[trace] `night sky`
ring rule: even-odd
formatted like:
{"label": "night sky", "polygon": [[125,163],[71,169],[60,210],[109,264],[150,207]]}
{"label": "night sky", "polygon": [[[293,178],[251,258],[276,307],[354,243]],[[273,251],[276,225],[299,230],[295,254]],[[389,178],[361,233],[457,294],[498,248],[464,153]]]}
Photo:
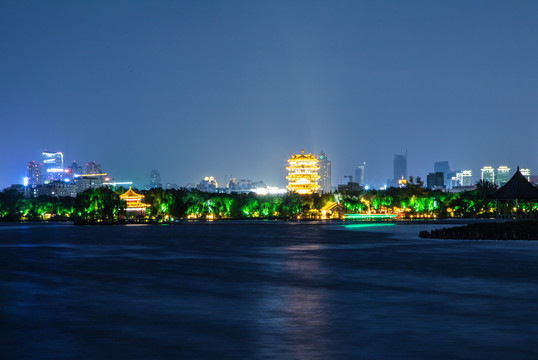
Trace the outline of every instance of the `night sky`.
{"label": "night sky", "polygon": [[22,182],[28,160],[40,161],[42,150],[63,151],[66,163],[96,161],[118,181],[134,181],[139,186],[149,183],[150,170],[159,169],[164,183],[198,183],[203,176],[213,175],[223,187],[225,175],[263,181],[270,185],[285,185],[285,161],[293,152],[326,152],[333,165],[333,186],[365,160],[367,182],[379,187],[392,177],[393,154],[408,152],[408,174],[425,177],[436,161],[449,160],[453,168],[473,170],[474,178],[479,178],[481,165],[527,167],[538,175],[538,1],[238,1],[1,1],[0,8],[0,125],[1,155],[0,188]]}

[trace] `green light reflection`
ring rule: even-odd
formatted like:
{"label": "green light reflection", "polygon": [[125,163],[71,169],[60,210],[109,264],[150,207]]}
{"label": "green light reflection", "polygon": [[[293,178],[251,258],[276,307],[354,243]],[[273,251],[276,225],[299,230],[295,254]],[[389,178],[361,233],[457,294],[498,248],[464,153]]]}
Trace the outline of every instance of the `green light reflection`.
{"label": "green light reflection", "polygon": [[374,223],[370,224],[358,224],[342,225],[347,229],[357,229],[371,227],[388,227],[396,225],[397,224],[391,223]]}

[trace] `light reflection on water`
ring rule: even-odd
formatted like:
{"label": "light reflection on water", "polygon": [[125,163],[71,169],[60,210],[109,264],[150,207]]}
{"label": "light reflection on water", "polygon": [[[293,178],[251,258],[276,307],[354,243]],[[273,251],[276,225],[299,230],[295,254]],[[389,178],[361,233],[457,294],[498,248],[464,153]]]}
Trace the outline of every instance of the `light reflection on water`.
{"label": "light reflection on water", "polygon": [[330,358],[328,350],[332,346],[330,337],[325,336],[330,327],[325,316],[329,313],[328,304],[325,300],[325,289],[317,287],[300,285],[316,281],[326,281],[326,275],[321,261],[315,260],[304,261],[302,252],[320,250],[320,246],[310,245],[312,246],[289,246],[284,248],[287,254],[282,264],[284,270],[293,280],[279,287],[270,286],[260,299],[260,306],[258,323],[261,336],[258,340],[259,357],[264,358],[274,357],[296,359],[323,359]]}
{"label": "light reflection on water", "polygon": [[390,223],[386,222],[388,223],[367,223],[355,224],[343,225],[343,227],[349,230],[364,229],[376,227],[390,227],[395,225],[394,223]]}

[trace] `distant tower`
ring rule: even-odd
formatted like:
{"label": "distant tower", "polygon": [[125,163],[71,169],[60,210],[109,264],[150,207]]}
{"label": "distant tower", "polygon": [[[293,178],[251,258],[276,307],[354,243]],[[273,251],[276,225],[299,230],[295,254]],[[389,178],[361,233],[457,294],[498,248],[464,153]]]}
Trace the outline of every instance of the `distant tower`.
{"label": "distant tower", "polygon": [[396,154],[394,156],[394,176],[393,181],[396,187],[398,183],[398,181],[402,179],[407,180],[407,152],[406,155],[402,155]]}
{"label": "distant tower", "polygon": [[486,166],[481,169],[481,180],[484,182],[489,182],[492,184],[496,183],[494,182],[495,178],[494,171],[493,167],[489,166]]}
{"label": "distant tower", "polygon": [[294,154],[288,161],[289,165],[285,168],[288,170],[288,175],[286,178],[289,182],[287,187],[290,192],[295,192],[299,194],[310,194],[319,190],[320,186],[318,182],[320,178],[318,174],[319,169],[318,160],[313,154],[304,154],[304,150],[302,150],[302,154]]}
{"label": "distant tower", "polygon": [[460,186],[471,186],[472,184],[472,171],[470,170],[464,170],[456,173],[457,184]]}
{"label": "distant tower", "polygon": [[350,175],[344,175],[342,178],[342,185],[348,185],[349,182],[353,182],[353,177]]}
{"label": "distant tower", "polygon": [[497,175],[495,179],[495,183],[500,187],[504,185],[509,181],[510,177],[510,170],[511,169],[506,166],[501,166],[497,168]]}
{"label": "distant tower", "polygon": [[155,188],[162,187],[161,177],[159,172],[156,170],[152,170],[150,174],[150,188]]}
{"label": "distant tower", "polygon": [[318,173],[320,177],[319,184],[321,186],[321,190],[325,193],[329,193],[331,190],[331,163],[328,159],[326,154],[322,150],[317,158],[318,160],[319,171]]}
{"label": "distant tower", "polygon": [[520,169],[520,173],[526,178],[527,178],[528,181],[530,181],[531,173],[530,169],[526,168],[527,169]]}
{"label": "distant tower", "polygon": [[63,171],[63,154],[60,152],[52,152],[45,150],[42,154],[42,166],[43,180],[47,181],[60,180],[62,179]]}
{"label": "distant tower", "polygon": [[86,165],[86,174],[98,174],[102,173],[101,165],[100,164],[96,164],[95,161],[91,161],[93,162],[88,162]]}
{"label": "distant tower", "polygon": [[43,183],[42,172],[42,165],[33,161],[28,163],[27,173],[28,181],[28,185],[32,187],[34,187]]}
{"label": "distant tower", "polygon": [[364,161],[361,166],[360,164],[355,171],[355,182],[356,182],[360,185],[358,186],[364,187],[365,185],[365,168],[366,164]]}
{"label": "distant tower", "polygon": [[434,172],[442,172],[446,175],[447,173],[451,171],[451,169],[448,161],[443,161],[439,162],[435,162],[434,165]]}
{"label": "distant tower", "polygon": [[78,165],[75,160],[68,168],[73,177],[76,173],[76,175],[80,175],[84,173],[83,172],[82,166]]}
{"label": "distant tower", "polygon": [[218,191],[218,183],[214,177],[212,176],[206,176],[196,187],[198,190],[206,192],[213,192],[213,193]]}

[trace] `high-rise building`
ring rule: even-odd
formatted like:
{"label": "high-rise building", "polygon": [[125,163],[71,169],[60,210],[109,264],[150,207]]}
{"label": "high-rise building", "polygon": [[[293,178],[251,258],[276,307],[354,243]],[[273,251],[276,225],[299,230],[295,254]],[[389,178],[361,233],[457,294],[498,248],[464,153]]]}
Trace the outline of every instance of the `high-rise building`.
{"label": "high-rise building", "polygon": [[213,176],[207,176],[197,185],[197,189],[201,191],[208,192],[216,192],[218,188],[218,184],[216,180]]}
{"label": "high-rise building", "polygon": [[394,175],[393,182],[394,186],[398,186],[398,181],[402,179],[407,180],[407,152],[406,155],[400,155],[398,154],[394,155]]}
{"label": "high-rise building", "polygon": [[500,187],[506,184],[510,179],[510,170],[511,169],[506,166],[501,166],[497,168],[497,174],[495,178],[495,184],[496,184]]}
{"label": "high-rise building", "polygon": [[427,176],[427,187],[430,189],[443,189],[445,186],[444,181],[444,177],[445,177],[444,173],[439,171],[440,172],[429,173]]}
{"label": "high-rise building", "polygon": [[82,169],[82,167],[78,165],[74,160],[73,163],[66,168],[63,175],[64,181],[69,182],[74,181],[79,175],[83,174]]}
{"label": "high-rise building", "polygon": [[162,184],[160,174],[157,170],[152,170],[150,174],[150,188],[157,188],[162,187]]}
{"label": "high-rise building", "polygon": [[353,177],[350,175],[344,175],[342,178],[342,183],[340,184],[345,185],[346,185],[350,182],[353,182]]}
{"label": "high-rise building", "polygon": [[76,185],[71,183],[67,183],[63,181],[51,181],[49,183],[37,186],[34,190],[33,193],[34,196],[40,196],[63,197],[76,197],[77,193],[77,189]]}
{"label": "high-rise building", "polygon": [[472,184],[472,171],[470,170],[462,170],[464,171],[457,172],[456,175],[457,182],[458,186],[471,186]]}
{"label": "high-rise building", "polygon": [[310,194],[319,190],[320,186],[318,182],[320,178],[318,172],[320,168],[318,165],[318,160],[313,154],[304,154],[304,150],[302,150],[302,154],[296,154],[292,155],[288,162],[289,165],[285,168],[288,170],[288,175],[286,178],[289,182],[287,187],[290,192],[295,192],[299,194]]}
{"label": "high-rise building", "polygon": [[530,169],[526,168],[527,169],[520,169],[520,173],[526,178],[529,182],[531,178],[531,173]]}
{"label": "high-rise building", "polygon": [[73,176],[75,175],[79,175],[83,174],[83,171],[82,166],[81,166],[75,161],[73,161],[73,162],[68,168]]}
{"label": "high-rise building", "polygon": [[451,169],[448,161],[442,161],[440,162],[435,162],[434,165],[434,172],[443,172],[445,175],[451,171]]}
{"label": "high-rise building", "polygon": [[28,163],[27,173],[28,183],[29,186],[34,187],[43,183],[42,170],[42,165],[33,161]]}
{"label": "high-rise building", "polygon": [[52,152],[45,150],[42,154],[42,168],[43,180],[47,182],[52,181],[62,180],[64,170],[63,167],[63,154],[60,152]]}
{"label": "high-rise building", "polygon": [[356,182],[362,187],[366,186],[365,185],[365,169],[366,163],[364,162],[360,165],[359,165],[355,171],[355,182]]}
{"label": "high-rise building", "polygon": [[326,154],[322,150],[317,158],[318,160],[319,171],[318,173],[320,177],[319,182],[320,187],[321,185],[321,190],[325,193],[329,193],[331,190],[331,163],[328,159]]}
{"label": "high-rise building", "polygon": [[89,189],[94,189],[99,188],[103,186],[103,177],[101,176],[85,176],[85,175],[80,177],[75,181],[77,189],[77,192],[81,192],[85,191]]}
{"label": "high-rise building", "polygon": [[489,182],[492,184],[496,183],[495,182],[495,179],[494,168],[490,166],[486,166],[481,169],[481,180],[484,182]]}
{"label": "high-rise building", "polygon": [[442,161],[438,162],[434,162],[434,172],[443,172],[444,174],[444,183],[446,187],[446,188],[450,189],[455,186],[459,186],[459,184],[457,178],[457,171],[451,169],[451,168],[448,161]]}
{"label": "high-rise building", "polygon": [[228,183],[226,184],[226,188],[232,190],[234,190],[238,188],[238,184],[237,179],[238,178],[230,177],[230,179]]}
{"label": "high-rise building", "polygon": [[96,164],[95,160],[91,162],[88,162],[86,165],[86,173],[84,173],[88,175],[93,174],[99,174],[103,173],[100,164]]}

